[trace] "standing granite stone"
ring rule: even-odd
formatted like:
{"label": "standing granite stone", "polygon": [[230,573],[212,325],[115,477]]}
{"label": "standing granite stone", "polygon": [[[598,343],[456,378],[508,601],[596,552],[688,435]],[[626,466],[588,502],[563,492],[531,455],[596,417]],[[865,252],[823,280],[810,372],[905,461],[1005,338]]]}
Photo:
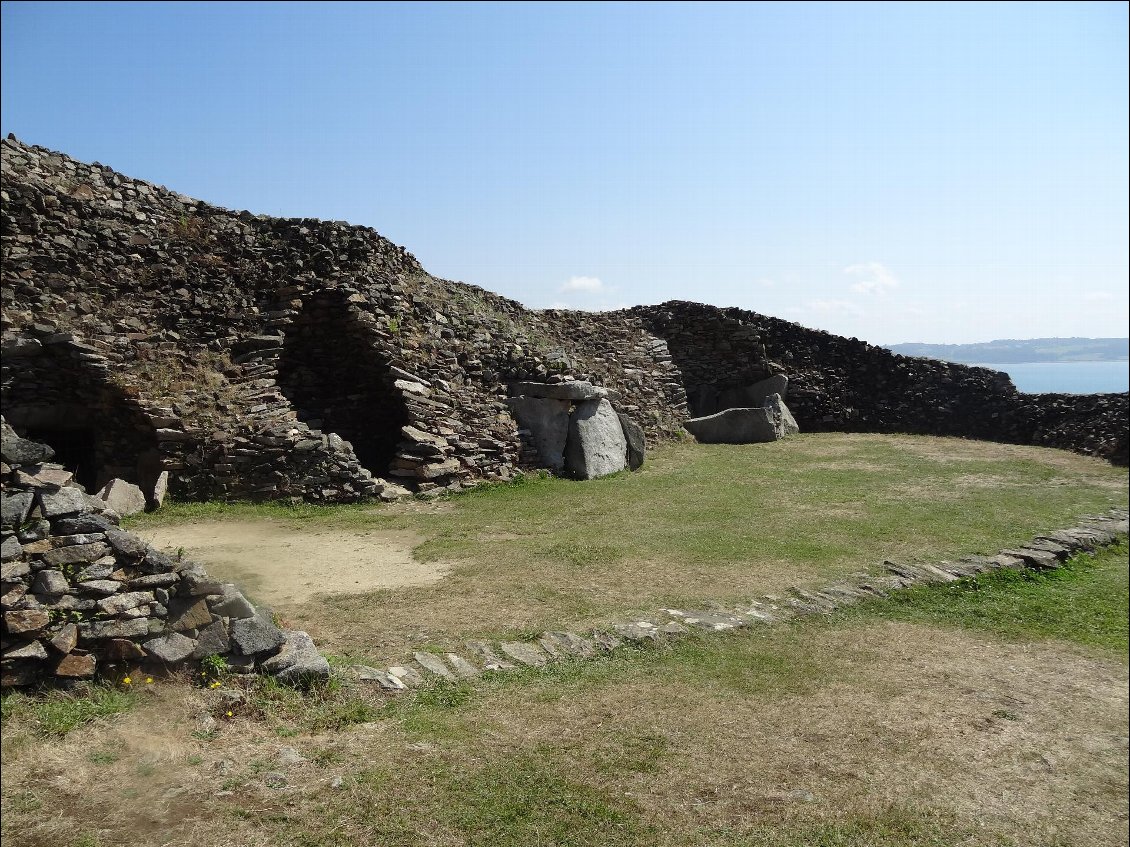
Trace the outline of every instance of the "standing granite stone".
{"label": "standing granite stone", "polygon": [[160,509],[163,505],[164,500],[167,494],[169,475],[168,471],[162,471],[155,482],[150,496],[148,499],[148,509],[153,510]]}
{"label": "standing granite stone", "polygon": [[570,401],[562,399],[522,396],[508,398],[507,403],[512,413],[522,427],[530,431],[538,454],[539,461],[556,473],[560,473],[565,465],[565,452],[570,422]]}
{"label": "standing granite stone", "polygon": [[627,466],[628,444],[619,418],[608,400],[601,398],[578,402],[570,419],[569,434],[565,454],[565,466],[568,473],[578,479],[592,479],[618,472]]}
{"label": "standing granite stone", "polygon": [[101,499],[112,509],[120,515],[133,515],[145,511],[146,503],[145,495],[139,487],[124,480],[115,478],[111,480],[96,495]]}
{"label": "standing granite stone", "polygon": [[621,413],[618,416],[626,439],[628,467],[634,471],[643,465],[645,459],[646,441],[644,430],[626,415]]}
{"label": "standing granite stone", "polygon": [[765,398],[763,405],[771,414],[780,437],[783,437],[799,433],[800,429],[795,419],[779,394],[774,393]]}

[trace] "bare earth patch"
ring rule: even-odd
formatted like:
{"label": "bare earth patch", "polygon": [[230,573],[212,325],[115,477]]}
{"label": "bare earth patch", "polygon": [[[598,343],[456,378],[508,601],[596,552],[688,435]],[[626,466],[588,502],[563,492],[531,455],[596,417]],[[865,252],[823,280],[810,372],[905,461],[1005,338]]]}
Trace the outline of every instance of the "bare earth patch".
{"label": "bare earth patch", "polygon": [[139,529],[138,534],[161,549],[183,549],[185,556],[202,563],[212,576],[236,583],[257,602],[281,606],[302,603],[316,594],[359,594],[384,589],[429,585],[438,582],[450,571],[442,562],[420,562],[413,558],[412,551],[424,539],[410,531],[332,529],[261,521],[195,523]]}

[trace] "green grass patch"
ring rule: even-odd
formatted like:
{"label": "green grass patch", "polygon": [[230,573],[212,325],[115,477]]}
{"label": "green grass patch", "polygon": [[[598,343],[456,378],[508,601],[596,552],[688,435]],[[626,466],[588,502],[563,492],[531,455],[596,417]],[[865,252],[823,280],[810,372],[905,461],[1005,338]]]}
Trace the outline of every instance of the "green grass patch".
{"label": "green grass patch", "polygon": [[124,712],[137,704],[139,698],[136,694],[107,686],[95,685],[82,694],[70,694],[56,691],[40,696],[16,692],[3,694],[2,719],[5,729],[11,724],[27,725],[39,737],[60,738],[77,728],[101,718],[106,718]]}
{"label": "green grass patch", "polygon": [[1128,586],[1128,550],[1125,540],[1094,555],[1082,554],[1074,557],[1060,568],[1048,571],[997,571],[968,578],[950,584],[918,587],[892,594],[890,600],[861,608],[853,614],[876,615],[899,620],[954,626],[985,631],[1009,638],[1026,640],[1058,638],[1127,655],[1130,590]]}

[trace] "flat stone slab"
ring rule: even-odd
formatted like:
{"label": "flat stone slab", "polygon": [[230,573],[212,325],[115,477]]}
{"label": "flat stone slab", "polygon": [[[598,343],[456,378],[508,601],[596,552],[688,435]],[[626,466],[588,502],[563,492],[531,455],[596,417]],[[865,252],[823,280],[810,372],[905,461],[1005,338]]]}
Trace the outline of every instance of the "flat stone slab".
{"label": "flat stone slab", "polygon": [[507,670],[512,669],[516,666],[499,656],[491,643],[484,641],[466,641],[466,645],[471,652],[482,660],[485,670]]}
{"label": "flat stone slab", "polygon": [[430,653],[422,652],[417,652],[413,654],[415,660],[425,671],[449,681],[455,681],[456,677],[452,671],[439,656]]}
{"label": "flat stone slab", "polygon": [[501,651],[511,658],[523,665],[534,667],[540,667],[546,665],[548,661],[548,655],[537,646],[523,642],[501,642],[499,646]]}
{"label": "flat stone slab", "polygon": [[479,675],[479,669],[473,665],[457,653],[444,653],[443,657],[451,667],[451,668],[460,679],[470,679],[471,677]]}
{"label": "flat stone slab", "polygon": [[712,631],[720,631],[744,627],[747,623],[743,618],[724,613],[705,611],[687,611],[668,609],[667,613],[679,619],[688,626],[694,626]]}
{"label": "flat stone slab", "polygon": [[391,666],[388,670],[389,675],[393,676],[407,686],[417,686],[423,684],[424,680],[423,676],[414,669],[406,666]]}
{"label": "flat stone slab", "polygon": [[523,396],[508,398],[507,404],[520,426],[530,431],[540,463],[559,474],[565,467],[565,450],[569,429],[571,404],[569,400]]}
{"label": "flat stone slab", "polygon": [[356,673],[359,680],[367,682],[376,682],[384,691],[398,692],[408,690],[408,686],[402,680],[391,673],[367,666],[359,665],[352,668]]}
{"label": "flat stone slab", "polygon": [[557,383],[516,382],[510,385],[511,396],[520,396],[524,395],[528,397],[575,401],[582,401],[606,397],[609,393],[607,389],[595,386],[588,382],[576,380]]}
{"label": "flat stone slab", "polygon": [[570,655],[588,658],[596,655],[597,651],[596,645],[591,641],[571,632],[562,632],[546,631],[539,639],[538,643],[546,652],[553,656],[563,656]]}
{"label": "flat stone slab", "polygon": [[744,444],[773,442],[780,437],[779,432],[770,410],[762,407],[755,408],[731,408],[709,416],[689,419],[682,425],[701,443],[715,443]]}
{"label": "flat stone slab", "polygon": [[651,641],[657,641],[660,635],[659,626],[649,621],[630,621],[632,622],[616,623],[612,624],[612,629],[619,635],[625,639],[636,642]]}

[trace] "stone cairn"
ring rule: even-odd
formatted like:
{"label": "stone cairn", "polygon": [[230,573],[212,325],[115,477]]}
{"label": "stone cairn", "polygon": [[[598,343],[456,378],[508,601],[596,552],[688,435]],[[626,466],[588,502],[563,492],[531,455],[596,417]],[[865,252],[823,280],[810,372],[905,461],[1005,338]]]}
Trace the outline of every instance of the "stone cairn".
{"label": "stone cairn", "polygon": [[207,657],[221,657],[233,672],[266,672],[287,683],[302,684],[329,677],[329,667],[306,632],[281,630],[262,609],[258,609],[233,585],[213,580],[198,563],[157,551],[136,535],[119,528],[119,517],[103,499],[89,495],[61,465],[50,463],[52,448],[20,437],[0,417],[2,503],[2,584],[3,634],[0,684],[5,688],[52,681],[56,684],[141,670],[156,673],[193,666]]}

